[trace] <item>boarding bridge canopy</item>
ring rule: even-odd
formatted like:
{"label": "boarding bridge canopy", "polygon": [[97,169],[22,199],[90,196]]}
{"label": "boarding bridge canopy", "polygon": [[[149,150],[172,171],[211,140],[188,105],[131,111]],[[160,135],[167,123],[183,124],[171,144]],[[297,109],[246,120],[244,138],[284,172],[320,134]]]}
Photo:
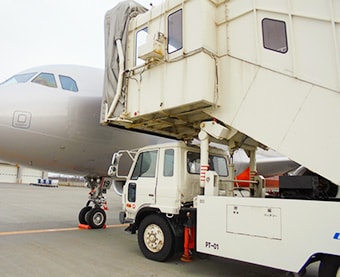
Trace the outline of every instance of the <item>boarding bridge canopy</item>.
{"label": "boarding bridge canopy", "polygon": [[[119,73],[125,70],[125,57],[119,57],[117,42],[118,39],[121,43],[123,55],[126,53],[127,37],[128,23],[130,19],[148,10],[146,8],[132,0],[123,1],[119,3],[112,9],[108,11],[105,16],[105,24],[104,28],[105,34],[105,76],[104,81],[103,102],[110,106],[112,103],[117,91],[117,86],[119,79]],[[119,104],[116,108],[116,113],[121,112],[124,98],[121,98]]]}

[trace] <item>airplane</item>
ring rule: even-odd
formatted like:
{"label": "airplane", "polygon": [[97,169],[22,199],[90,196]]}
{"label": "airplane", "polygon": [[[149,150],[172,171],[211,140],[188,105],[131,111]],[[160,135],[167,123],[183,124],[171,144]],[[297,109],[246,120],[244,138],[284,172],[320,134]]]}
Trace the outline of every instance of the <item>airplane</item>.
{"label": "airplane", "polygon": [[[74,65],[47,65],[28,69],[17,74],[0,84],[0,159],[9,162],[38,169],[66,174],[85,176],[86,182],[91,190],[90,199],[79,215],[80,223],[85,224],[91,217],[85,218],[86,214],[91,210],[90,205],[101,206],[105,200],[103,194],[111,185],[111,180],[107,174],[108,167],[111,163],[112,153],[122,149],[133,149],[147,145],[165,142],[169,139],[123,129],[104,126],[100,126],[100,118],[103,84],[104,70],[90,67]],[[270,176],[282,174],[296,168],[297,164],[287,158],[275,155],[275,157],[265,157],[258,160],[259,175]],[[239,152],[238,156],[233,157],[236,165],[236,176],[248,167],[248,159],[244,152]],[[117,195],[122,193],[123,181],[115,180],[112,184]],[[102,224],[104,215],[97,208],[93,213],[93,218]],[[129,164],[124,168],[120,168],[120,172],[128,171]],[[93,224],[95,228],[100,225]]]}

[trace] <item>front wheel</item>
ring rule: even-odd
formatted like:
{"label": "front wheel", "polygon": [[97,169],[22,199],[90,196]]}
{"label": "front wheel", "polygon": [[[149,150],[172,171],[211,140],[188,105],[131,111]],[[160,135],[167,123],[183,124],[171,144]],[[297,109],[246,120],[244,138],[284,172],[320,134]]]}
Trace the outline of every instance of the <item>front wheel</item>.
{"label": "front wheel", "polygon": [[139,227],[138,232],[138,243],[141,251],[145,257],[152,260],[161,262],[166,260],[170,258],[174,253],[174,236],[171,228],[165,218],[159,215],[149,215],[143,219]]}
{"label": "front wheel", "polygon": [[86,214],[93,208],[90,206],[85,206],[85,207],[81,209],[79,213],[78,218],[80,224],[88,224],[86,218]]}
{"label": "front wheel", "polygon": [[100,208],[96,207],[97,208],[94,208],[87,213],[86,217],[88,225],[93,229],[98,229],[103,228],[106,222],[106,214],[104,210]]}

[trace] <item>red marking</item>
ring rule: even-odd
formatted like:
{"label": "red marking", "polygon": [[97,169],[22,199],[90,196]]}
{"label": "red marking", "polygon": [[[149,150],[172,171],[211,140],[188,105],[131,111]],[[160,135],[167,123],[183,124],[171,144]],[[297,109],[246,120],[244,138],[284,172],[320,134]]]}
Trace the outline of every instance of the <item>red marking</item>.
{"label": "red marking", "polygon": [[[269,177],[265,178],[265,186],[267,189],[267,190],[271,189],[275,189],[279,188],[279,176],[272,176],[274,177]],[[254,172],[250,172],[250,168],[249,167],[247,168],[234,179],[239,180],[250,180],[251,176],[254,176],[258,173]],[[249,184],[247,183],[234,183],[240,187],[249,187]]]}
{"label": "red marking", "polygon": [[205,171],[209,170],[209,165],[201,165],[200,169],[201,167],[201,171]]}
{"label": "red marking", "polygon": [[[234,178],[237,180],[245,180],[249,181],[250,179],[250,169],[249,167],[247,168],[241,173],[237,176]],[[249,184],[247,183],[235,183],[236,186],[243,187],[249,187]]]}
{"label": "red marking", "polygon": [[209,169],[209,165],[201,165],[200,170],[201,168],[200,175],[200,181],[205,181],[205,175],[206,173]]}
{"label": "red marking", "polygon": [[279,188],[279,176],[273,176],[275,177],[270,177],[265,179],[266,183],[266,188],[275,189]]}

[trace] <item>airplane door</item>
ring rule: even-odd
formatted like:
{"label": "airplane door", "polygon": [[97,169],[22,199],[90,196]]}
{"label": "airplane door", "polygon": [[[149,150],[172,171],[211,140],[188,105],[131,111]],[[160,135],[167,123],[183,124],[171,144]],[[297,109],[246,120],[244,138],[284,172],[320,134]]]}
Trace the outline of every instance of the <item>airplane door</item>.
{"label": "airplane door", "polygon": [[157,181],[158,150],[151,150],[140,153],[139,155],[129,182],[128,186],[128,190],[127,201],[131,204],[131,208],[135,211],[142,205],[155,203],[155,196]]}

